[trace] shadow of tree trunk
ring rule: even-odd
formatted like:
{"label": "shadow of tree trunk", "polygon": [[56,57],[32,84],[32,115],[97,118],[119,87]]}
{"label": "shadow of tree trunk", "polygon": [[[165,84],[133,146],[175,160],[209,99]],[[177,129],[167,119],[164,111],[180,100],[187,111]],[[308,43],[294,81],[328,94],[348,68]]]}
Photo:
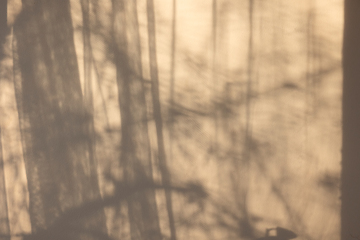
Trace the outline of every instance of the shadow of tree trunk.
{"label": "shadow of tree trunk", "polygon": [[[137,16],[136,1],[119,1],[113,0],[113,47],[117,77],[119,101],[121,116],[121,153],[120,160],[123,166],[125,180],[128,184],[138,181],[148,181],[152,182],[152,168],[150,154],[150,147],[147,122],[147,111],[144,90],[144,82],[142,77],[141,54],[139,33]],[[154,190],[146,190],[148,191],[136,194],[127,202],[131,236],[132,240],[149,240],[161,238],[159,222]]]}
{"label": "shadow of tree trunk", "polygon": [[[0,125],[0,235],[1,233],[0,239],[3,240],[10,240],[10,228],[8,213],[7,193],[6,189],[5,178],[5,171],[3,153],[1,127]],[[7,234],[9,237],[6,237]]]}
{"label": "shadow of tree trunk", "polygon": [[[85,111],[83,100],[73,36],[73,31],[69,1],[47,1],[35,0],[23,2],[22,10],[17,19],[14,26],[14,82],[18,108],[29,194],[29,207],[31,226],[33,232],[49,227],[58,216],[67,209],[81,204],[85,201],[97,198],[100,194],[98,185],[91,181],[96,174],[96,169],[89,157],[89,137],[86,127],[91,118]],[[101,219],[94,218],[78,224],[92,228],[102,228],[104,224]]]}
{"label": "shadow of tree trunk", "polygon": [[[159,89],[158,65],[157,61],[156,34],[156,29],[154,8],[154,4],[153,0],[147,0],[148,33],[149,43],[149,55],[151,80],[152,82],[151,88],[153,104],[153,111],[156,128],[157,138],[159,166],[161,173],[162,181],[164,185],[171,185],[171,176],[168,167],[167,159],[165,149],[164,139],[163,132],[163,123],[161,109]],[[171,235],[170,238],[172,240],[176,240],[176,232],[173,209],[172,204],[172,195],[170,190],[165,190],[166,206],[168,214],[170,230]]]}
{"label": "shadow of tree trunk", "polygon": [[7,20],[7,0],[0,0],[0,60],[2,60],[4,56],[4,52],[3,49],[6,37],[7,31],[8,33]]}

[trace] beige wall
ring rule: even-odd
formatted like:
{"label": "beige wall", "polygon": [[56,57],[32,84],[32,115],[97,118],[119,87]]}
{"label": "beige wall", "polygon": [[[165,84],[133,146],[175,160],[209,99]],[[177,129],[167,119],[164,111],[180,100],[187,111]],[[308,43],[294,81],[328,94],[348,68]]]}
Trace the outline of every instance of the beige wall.
{"label": "beige wall", "polygon": [[[296,1],[292,0],[253,1],[252,44],[250,50],[249,1],[241,0],[217,0],[216,46],[213,52],[212,11],[212,0],[177,0],[175,76],[174,101],[181,106],[182,115],[176,118],[172,134],[166,131],[168,155],[173,178],[178,181],[195,180],[205,185],[211,194],[200,213],[200,203],[187,202],[179,196],[175,201],[175,213],[178,218],[178,239],[240,239],[239,234],[242,219],[247,217],[260,237],[267,228],[279,226],[290,229],[298,234],[300,239],[339,239],[339,191],[341,150],[341,49],[343,16],[341,0]],[[110,1],[99,1],[98,14],[103,27],[98,35],[92,34],[92,42],[97,71],[93,71],[93,85],[95,93],[95,107],[96,127],[101,137],[97,149],[101,169],[113,167],[118,155],[116,150],[119,132],[106,133],[107,127],[119,130],[120,124],[114,67],[108,57],[103,37],[110,25]],[[11,78],[11,35],[6,46],[9,58],[3,59],[6,74],[0,83],[1,115],[9,205],[13,232],[30,231],[26,211],[26,178],[24,174],[15,100]],[[172,0],[156,0],[157,40],[161,98],[165,119],[169,107],[170,87]],[[149,78],[145,0],[138,0],[138,6],[143,52],[143,70],[145,79]],[[82,73],[82,53],[81,14],[79,3],[72,1],[72,9],[78,58]],[[15,1],[9,1],[10,25],[21,5]],[[150,133],[155,157],[156,148],[154,124],[150,122]],[[181,224],[180,217],[191,219],[191,228]],[[164,233],[168,234],[165,216],[162,222]],[[159,208],[162,209],[163,197],[159,192]],[[159,179],[159,174],[155,167],[155,177]],[[240,199],[246,194],[246,202]],[[96,18],[93,12],[92,21]]]}

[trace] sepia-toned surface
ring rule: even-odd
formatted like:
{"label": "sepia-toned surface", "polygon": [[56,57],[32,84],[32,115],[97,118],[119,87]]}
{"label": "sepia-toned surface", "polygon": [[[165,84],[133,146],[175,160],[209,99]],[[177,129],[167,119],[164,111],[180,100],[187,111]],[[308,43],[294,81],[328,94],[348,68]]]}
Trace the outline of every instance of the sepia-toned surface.
{"label": "sepia-toned surface", "polygon": [[[23,151],[30,142],[20,133],[21,111],[15,97],[19,74],[14,67],[17,58],[28,57],[33,63],[36,74],[28,77],[40,84],[53,81],[61,83],[66,79],[72,84],[81,83],[84,103],[84,107],[74,94],[57,89],[53,91],[64,99],[55,99],[47,85],[42,89],[59,109],[64,122],[71,124],[71,120],[59,102],[82,113],[83,109],[93,118],[94,132],[91,136],[91,121],[87,123],[90,144],[96,158],[100,191],[103,196],[111,193],[117,186],[108,179],[127,182],[145,178],[164,183],[171,180],[174,184],[192,182],[203,186],[209,195],[205,198],[159,190],[138,194],[130,201],[105,209],[107,233],[116,239],[161,239],[147,236],[160,228],[163,238],[174,240],[175,231],[177,239],[254,239],[264,236],[267,228],[282,227],[295,232],[299,239],[340,239],[340,227],[341,115],[342,82],[341,53],[343,18],[343,3],[339,0],[325,1],[263,0],[154,0],[156,50],[152,39],[148,16],[150,9],[145,0],[131,1],[116,1],[91,0],[89,12],[89,35],[84,34],[84,5],[72,0],[70,6],[75,50],[78,64],[77,71],[69,58],[59,46],[68,46],[49,41],[49,48],[54,50],[51,80],[43,76],[50,73],[39,51],[48,39],[31,42],[38,35],[28,30],[28,45],[15,49],[25,31],[20,29],[18,37],[11,31],[4,46],[5,57],[1,60],[0,119],[10,225],[12,234],[31,232],[31,198],[29,202],[29,169],[25,168]],[[67,185],[76,186],[68,179],[61,179],[57,171],[64,166],[56,153],[40,154],[50,172],[57,179],[39,181],[50,181],[52,186],[59,186],[60,198],[75,197],[71,202],[59,202],[59,211],[75,206],[85,199],[88,192],[80,180],[91,176],[91,150],[74,150],[75,145],[69,145],[66,150],[72,174],[60,176],[72,176],[86,195],[73,196]],[[54,109],[39,100],[28,104],[39,110],[29,122],[30,128],[45,122]],[[21,12],[21,1],[8,0],[8,24],[11,28]],[[156,59],[158,76],[158,94],[162,115],[157,114],[156,93],[151,87],[154,82],[154,63]],[[55,142],[47,142],[45,138],[37,143],[57,144],[56,120],[44,134]],[[44,23],[50,33],[62,38],[65,34],[52,29],[52,24],[61,30],[59,21]],[[80,130],[72,125],[65,129],[71,135]],[[169,202],[171,197],[173,221],[170,225]],[[53,168],[48,159],[53,159],[60,166]],[[37,99],[37,95],[29,89],[30,99]],[[84,164],[84,175],[76,172]],[[162,134],[159,133],[159,117],[162,121]],[[93,191],[90,198],[96,195],[96,190],[88,186]],[[20,70],[24,81],[26,72]]]}

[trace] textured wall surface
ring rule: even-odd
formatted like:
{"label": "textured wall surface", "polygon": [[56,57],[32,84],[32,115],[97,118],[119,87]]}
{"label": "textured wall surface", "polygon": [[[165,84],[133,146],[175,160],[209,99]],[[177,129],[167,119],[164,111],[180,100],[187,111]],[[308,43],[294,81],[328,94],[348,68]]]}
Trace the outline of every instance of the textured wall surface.
{"label": "textured wall surface", "polygon": [[[160,98],[164,123],[165,144],[169,168],[174,182],[194,181],[203,185],[210,194],[205,201],[174,195],[174,212],[178,239],[250,239],[263,236],[266,228],[283,227],[296,233],[299,239],[323,239],[336,240],[340,238],[340,222],[341,120],[342,77],[341,52],[343,21],[343,3],[339,0],[310,0],[306,1],[284,0],[177,0],[174,12],[173,0],[155,0],[156,35]],[[93,0],[90,13],[92,54],[93,54],[91,78],[94,95],[94,113],[97,142],[96,150],[100,174],[109,170],[121,179],[121,166],[115,161],[120,155],[119,149],[121,122],[111,44],[111,1]],[[0,118],[10,219],[12,233],[30,231],[27,209],[27,189],[12,76],[12,35],[10,34],[5,45],[6,56],[2,61],[0,89]],[[153,174],[155,179],[161,178],[157,163],[158,150],[150,89],[149,49],[145,0],[138,0],[138,16],[142,55],[142,66],[149,116],[148,125],[152,152]],[[79,1],[72,1],[72,16],[80,74],[83,83],[83,55],[81,7]],[[165,236],[169,235],[163,192],[157,192],[157,199],[161,228]],[[10,27],[21,8],[21,2],[8,0],[8,20]],[[107,223],[109,231],[116,231],[113,214],[109,209]],[[102,179],[100,184],[103,195],[112,189]]]}

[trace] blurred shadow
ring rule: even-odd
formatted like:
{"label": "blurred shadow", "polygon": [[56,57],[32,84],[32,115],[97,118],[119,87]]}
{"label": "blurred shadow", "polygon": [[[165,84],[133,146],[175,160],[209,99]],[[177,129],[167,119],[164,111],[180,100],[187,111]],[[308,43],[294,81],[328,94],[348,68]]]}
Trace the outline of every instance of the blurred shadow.
{"label": "blurred shadow", "polygon": [[10,29],[7,25],[7,15],[8,17],[7,10],[7,0],[1,0],[0,3],[0,62],[4,57],[4,46],[7,34],[9,33]]}
{"label": "blurred shadow", "polygon": [[0,127],[0,239],[5,240],[10,240],[10,237],[2,237],[1,235],[10,235],[10,226],[8,212],[8,204],[6,187],[5,180],[5,171],[3,153],[2,138],[1,125]]}
{"label": "blurred shadow", "polygon": [[[134,195],[150,190],[169,190],[187,197],[203,199],[207,197],[207,193],[202,186],[195,183],[188,183],[181,185],[168,186],[160,184],[152,183],[149,181],[140,182],[132,184],[127,184],[123,182],[120,182],[109,176],[110,180],[115,187],[114,193],[105,197],[82,203],[80,206],[70,208],[55,219],[53,223],[45,229],[37,231],[31,234],[23,235],[23,240],[67,239],[67,240],[90,237],[93,239],[110,240],[114,238],[104,231],[98,230],[91,228],[86,228],[82,227],[83,220],[97,214],[98,211],[103,211],[104,208],[113,207],[124,201],[128,201],[132,199]],[[156,240],[162,238],[161,233],[149,232],[148,231],[143,234],[148,237],[152,238],[151,235],[156,234],[153,236]]]}
{"label": "blurred shadow", "polygon": [[[84,108],[77,61],[74,43],[69,1],[53,2],[36,0],[23,2],[23,7],[14,25],[14,63],[15,87],[26,169],[30,201],[29,208],[32,231],[37,231],[48,228],[62,212],[83,202],[100,196],[99,187],[97,181],[97,171],[93,161],[88,158],[91,150],[88,144],[90,137],[86,128],[91,116],[88,115]],[[85,220],[84,226],[99,229],[105,229],[105,214],[100,214],[95,218]]]}
{"label": "blurred shadow", "polygon": [[[316,123],[311,122],[326,104],[321,99],[323,80],[340,69],[315,29],[316,11],[301,11],[301,20],[306,20],[306,26],[290,40],[301,39],[299,49],[284,48],[287,27],[299,26],[297,17],[287,26],[288,5],[282,2],[262,9],[268,3],[255,1],[211,1],[206,3],[208,20],[203,36],[195,30],[188,41],[198,38],[202,45],[198,52],[185,45],[187,36],[176,32],[186,19],[178,17],[179,9],[180,2],[172,1],[166,30],[155,30],[157,11],[162,11],[162,5],[154,6],[151,0],[144,2],[117,0],[106,2],[95,0],[82,0],[79,6],[75,2],[70,9],[70,0],[55,1],[29,0],[23,2],[23,8],[14,25],[14,81],[29,192],[32,233],[24,236],[24,240],[67,239],[121,239],[144,240],[201,238],[218,239],[292,239],[298,235],[284,228],[267,229],[264,237],[263,229],[269,225],[290,228],[306,239],[314,238],[308,232],[311,226],[303,210],[307,205],[297,201],[293,188],[302,187],[306,194],[303,201],[318,201],[320,194],[314,192],[321,189],[332,204],[339,181],[335,173],[312,172],[308,180],[304,172],[297,173],[298,165],[310,171],[312,160],[323,164],[311,155],[308,133],[310,128],[317,128],[324,119],[318,118]],[[357,192],[356,160],[345,161],[345,153],[355,150],[358,138],[353,131],[358,120],[357,111],[344,107],[344,153],[342,186],[344,194],[346,183]],[[83,55],[84,89],[81,88],[79,65],[74,41],[78,32],[82,32]],[[74,30],[70,12],[83,13],[80,26]],[[343,219],[352,211],[344,205],[351,197],[350,191],[343,195]],[[353,95],[344,95],[349,104],[357,99],[355,84],[350,86]],[[173,185],[172,178],[178,178],[180,182],[197,181],[202,184]],[[302,50],[300,69],[295,69],[294,56]],[[92,87],[92,73],[97,79],[99,97]],[[169,42],[166,51],[157,49],[165,40]],[[319,132],[323,133],[332,122],[326,122]],[[96,152],[101,160],[98,167],[95,161]],[[311,220],[329,209],[319,210]],[[100,101],[103,111],[95,110]],[[160,110],[168,103],[165,114]],[[346,138],[346,132],[352,132],[351,138]],[[311,191],[304,183],[313,184]],[[352,149],[345,150],[350,141]],[[273,216],[278,209],[280,216]],[[355,116],[349,124],[346,120]],[[148,33],[141,32],[146,26]],[[99,140],[96,151],[95,139]],[[195,11],[204,11],[197,6]]]}

